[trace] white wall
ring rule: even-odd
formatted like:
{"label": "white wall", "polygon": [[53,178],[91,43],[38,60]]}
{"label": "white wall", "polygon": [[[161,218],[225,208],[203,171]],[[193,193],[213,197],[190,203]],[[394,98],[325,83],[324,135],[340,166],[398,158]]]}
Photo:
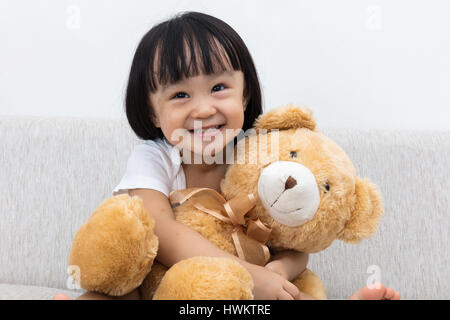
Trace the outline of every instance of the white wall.
{"label": "white wall", "polygon": [[180,11],[193,10],[212,14],[230,24],[242,37],[253,55],[262,84],[266,110],[290,102],[307,105],[314,111],[320,127],[345,127],[399,129],[450,129],[450,1],[421,1],[401,0],[301,1],[221,0],[173,1],[39,0],[0,0],[0,115],[49,115],[111,117],[124,117],[123,100],[127,77],[135,47],[142,36],[152,25],[165,19]]}

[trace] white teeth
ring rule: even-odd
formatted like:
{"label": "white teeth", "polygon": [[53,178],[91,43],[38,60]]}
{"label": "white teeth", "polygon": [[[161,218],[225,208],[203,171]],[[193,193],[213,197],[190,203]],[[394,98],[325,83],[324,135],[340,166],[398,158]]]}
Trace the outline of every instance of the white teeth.
{"label": "white teeth", "polygon": [[194,130],[195,133],[200,133],[212,131],[219,129],[220,125],[216,125],[218,126],[210,127],[207,129],[202,129]]}
{"label": "white teeth", "polygon": [[200,132],[208,132],[213,131],[218,129],[214,127],[211,127],[205,130],[205,129],[200,130],[202,131]]}

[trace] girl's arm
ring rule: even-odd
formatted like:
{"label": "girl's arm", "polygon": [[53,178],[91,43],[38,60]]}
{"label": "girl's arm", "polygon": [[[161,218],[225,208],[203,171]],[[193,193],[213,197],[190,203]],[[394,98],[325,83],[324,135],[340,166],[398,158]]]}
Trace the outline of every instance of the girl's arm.
{"label": "girl's arm", "polygon": [[306,268],[309,257],[309,253],[300,252],[292,250],[286,250],[276,253],[273,258],[265,267],[274,272],[281,275],[284,278],[291,281],[297,278]]}
{"label": "girl's arm", "polygon": [[267,269],[247,262],[221,249],[194,230],[176,220],[168,199],[163,193],[149,189],[134,189],[129,191],[130,196],[137,195],[143,200],[144,206],[155,221],[155,227],[154,231],[159,240],[159,245],[157,259],[160,263],[168,267],[182,260],[197,256],[227,257],[238,262],[248,270],[254,281],[254,299],[296,299],[300,297],[299,289],[278,274]]}
{"label": "girl's arm", "polygon": [[175,220],[174,213],[166,196],[158,191],[147,189],[134,189],[129,191],[130,196],[137,195],[143,200],[144,206],[155,221],[155,226],[154,231],[159,240],[159,245],[157,259],[160,263],[168,267],[182,260],[196,256],[209,256],[226,257],[241,261],[240,259],[222,250],[209,241],[194,230],[183,224]]}

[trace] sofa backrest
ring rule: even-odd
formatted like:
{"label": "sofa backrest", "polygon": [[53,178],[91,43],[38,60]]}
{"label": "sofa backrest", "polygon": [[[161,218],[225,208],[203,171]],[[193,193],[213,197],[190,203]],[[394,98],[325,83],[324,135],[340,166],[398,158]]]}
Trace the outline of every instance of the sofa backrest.
{"label": "sofa backrest", "polygon": [[[0,189],[0,283],[25,284],[67,289],[67,259],[73,238],[76,232],[100,203],[108,198],[124,172],[127,159],[134,145],[140,143],[124,120],[83,118],[50,118],[2,116],[0,120]],[[359,176],[369,178],[379,186],[384,198],[385,212],[376,235],[358,245],[349,245],[337,241],[325,251],[311,255],[308,267],[317,273],[324,282],[329,298],[346,298],[359,288],[377,279],[401,292],[404,298],[450,299],[449,249],[450,132],[421,132],[338,129],[323,129],[322,131],[337,142],[347,153],[354,163]]]}

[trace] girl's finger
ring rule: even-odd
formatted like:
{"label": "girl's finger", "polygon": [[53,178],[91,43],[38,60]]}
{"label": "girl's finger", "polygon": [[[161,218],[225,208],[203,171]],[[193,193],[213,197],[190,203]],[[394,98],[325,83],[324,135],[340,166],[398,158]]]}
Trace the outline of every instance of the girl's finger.
{"label": "girl's finger", "polygon": [[292,283],[291,282],[286,280],[283,284],[283,286],[284,290],[288,292],[293,298],[294,299],[300,299],[300,292],[298,288]]}
{"label": "girl's finger", "polygon": [[277,300],[294,300],[294,298],[286,291],[282,290],[278,293],[277,298]]}

